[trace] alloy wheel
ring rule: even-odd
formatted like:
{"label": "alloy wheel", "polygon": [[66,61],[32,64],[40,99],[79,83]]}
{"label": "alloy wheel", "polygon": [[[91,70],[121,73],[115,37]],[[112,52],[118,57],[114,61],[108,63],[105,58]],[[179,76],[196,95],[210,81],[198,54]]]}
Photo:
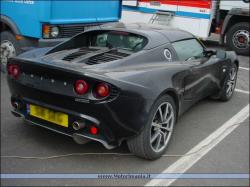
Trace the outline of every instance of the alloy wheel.
{"label": "alloy wheel", "polygon": [[236,84],[237,74],[237,70],[234,66],[233,69],[232,67],[229,73],[229,78],[226,84],[226,93],[227,97],[229,97],[233,94]]}
{"label": "alloy wheel", "polygon": [[155,114],[154,115],[153,120],[151,125],[150,138],[150,143],[151,147],[155,152],[159,152],[165,149],[166,145],[167,146],[173,132],[173,129],[175,121],[175,115],[173,107],[170,102],[163,102],[158,108]]}

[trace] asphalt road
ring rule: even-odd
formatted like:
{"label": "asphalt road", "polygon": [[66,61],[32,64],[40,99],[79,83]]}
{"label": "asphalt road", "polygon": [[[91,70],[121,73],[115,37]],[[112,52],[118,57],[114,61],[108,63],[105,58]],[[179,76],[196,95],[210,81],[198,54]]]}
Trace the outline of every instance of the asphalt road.
{"label": "asphalt road", "polygon": [[[17,118],[13,117],[10,113],[11,106],[9,101],[10,95],[4,74],[1,74],[1,155],[32,156],[48,156],[75,153],[100,153],[99,155],[72,156],[41,160],[33,159],[1,158],[1,174],[42,174],[46,173],[55,174],[76,174],[99,173],[161,173],[169,167],[179,161],[180,157],[163,157],[154,161],[149,161],[138,158],[132,155],[123,156],[119,155],[105,155],[101,153],[129,153],[126,143],[120,147],[109,151],[104,148],[99,143],[91,143],[84,145],[78,145],[70,138],[49,131],[38,127],[29,125]],[[249,92],[249,57],[240,56],[240,66],[244,67],[239,70],[237,86],[238,91],[229,102],[220,102],[209,100],[202,101],[196,105],[181,117],[175,129],[175,133],[169,146],[166,154],[171,155],[182,155],[186,153],[219,128],[249,103],[249,94],[240,92],[243,90]],[[216,174],[229,173],[240,174],[249,173],[249,121],[247,118],[244,122],[193,165],[184,173],[192,173],[203,174],[212,173]],[[121,185],[143,185],[150,184],[150,179],[144,179],[131,180],[121,179],[17,179],[1,179],[2,186],[11,185],[25,186],[44,185],[61,185],[65,186],[72,185],[76,186],[93,185],[97,186],[102,185],[112,186]],[[190,185],[204,185],[213,186],[218,185],[229,186],[233,185],[240,186],[249,186],[249,179],[179,179],[174,181],[171,185],[189,186]],[[216,43],[207,41],[206,45],[210,48],[219,48]],[[167,180],[162,180],[163,184],[167,184]]]}

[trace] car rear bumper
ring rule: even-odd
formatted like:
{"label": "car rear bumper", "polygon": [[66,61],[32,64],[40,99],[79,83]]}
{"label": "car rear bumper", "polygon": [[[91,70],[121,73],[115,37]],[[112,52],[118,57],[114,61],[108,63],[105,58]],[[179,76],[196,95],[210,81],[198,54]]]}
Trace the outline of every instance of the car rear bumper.
{"label": "car rear bumper", "polygon": [[[31,122],[36,125],[73,137],[75,141],[85,139],[97,141],[101,143],[107,148],[112,148],[120,144],[124,140],[139,133],[146,124],[149,116],[150,103],[139,97],[135,98],[124,96],[119,96],[114,100],[110,102],[101,104],[85,103],[75,101],[74,98],[68,97],[63,95],[55,94],[45,91],[35,89],[26,85],[22,84],[8,77],[8,82],[12,96],[11,103],[18,102],[21,108],[14,108],[14,112],[16,116],[20,116],[29,122]],[[27,104],[33,104],[56,111],[68,114],[69,118],[69,127],[67,128],[30,116],[26,108]],[[79,130],[74,130],[72,126],[74,122],[85,122],[87,127]],[[89,128],[92,124],[98,127],[99,131],[98,135],[93,135],[89,133]]]}
{"label": "car rear bumper", "polygon": [[[107,141],[100,136],[96,137],[90,135],[83,132],[80,132],[66,131],[48,123],[44,122],[38,121],[38,119],[34,120],[35,119],[31,119],[25,115],[20,111],[18,111],[15,109],[11,111],[14,116],[22,118],[27,122],[32,125],[40,126],[41,127],[57,133],[71,137],[76,143],[80,144],[84,144],[89,142],[90,141],[95,141],[99,142],[107,149],[112,149],[116,147],[116,145],[109,144]],[[82,116],[82,120],[88,120],[83,117]]]}

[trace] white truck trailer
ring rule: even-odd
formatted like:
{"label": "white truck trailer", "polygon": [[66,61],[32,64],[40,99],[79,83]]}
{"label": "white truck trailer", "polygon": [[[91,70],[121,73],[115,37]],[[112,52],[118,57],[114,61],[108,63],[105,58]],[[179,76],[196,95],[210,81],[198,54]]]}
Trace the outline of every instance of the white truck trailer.
{"label": "white truck trailer", "polygon": [[239,54],[248,55],[249,53],[249,0],[173,0],[123,0],[123,9],[121,21],[127,23],[136,22],[140,22],[167,25],[173,27],[182,29],[190,32],[202,39],[205,40],[213,33],[220,34],[220,43],[225,44],[231,49],[235,51]]}

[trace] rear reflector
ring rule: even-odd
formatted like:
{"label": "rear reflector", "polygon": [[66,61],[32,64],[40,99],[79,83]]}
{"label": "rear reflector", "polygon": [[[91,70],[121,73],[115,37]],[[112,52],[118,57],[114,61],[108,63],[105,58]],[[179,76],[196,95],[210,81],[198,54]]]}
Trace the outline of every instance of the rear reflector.
{"label": "rear reflector", "polygon": [[90,134],[94,135],[98,134],[98,128],[94,126],[91,126],[89,130],[90,132]]}

